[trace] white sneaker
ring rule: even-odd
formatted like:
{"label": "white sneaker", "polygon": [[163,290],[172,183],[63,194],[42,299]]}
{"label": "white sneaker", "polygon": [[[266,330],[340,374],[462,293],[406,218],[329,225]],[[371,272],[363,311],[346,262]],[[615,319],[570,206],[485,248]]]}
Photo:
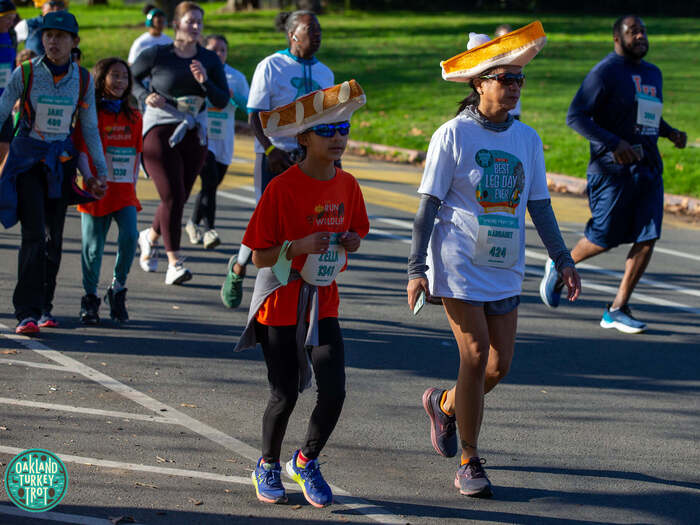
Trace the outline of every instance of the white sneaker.
{"label": "white sneaker", "polygon": [[192,273],[188,269],[184,267],[184,259],[180,259],[173,265],[169,265],[166,273],[165,282],[166,285],[179,285],[184,283],[192,278]]}
{"label": "white sneaker", "polygon": [[222,243],[217,233],[214,229],[210,229],[205,232],[203,236],[203,247],[208,250],[212,250]]}
{"label": "white sneaker", "polygon": [[151,228],[146,229],[141,231],[138,238],[138,243],[140,251],[139,264],[143,271],[148,272],[153,272],[157,271],[158,261],[158,255],[157,248],[150,242],[149,235]]}
{"label": "white sneaker", "polygon": [[185,230],[188,235],[191,244],[201,244],[203,239],[202,233],[199,227],[190,220],[189,219],[185,226]]}

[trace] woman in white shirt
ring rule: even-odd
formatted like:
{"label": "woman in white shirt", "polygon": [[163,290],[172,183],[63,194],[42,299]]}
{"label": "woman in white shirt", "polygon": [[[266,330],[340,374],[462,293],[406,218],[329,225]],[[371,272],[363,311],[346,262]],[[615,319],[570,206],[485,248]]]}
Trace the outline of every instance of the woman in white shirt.
{"label": "woman in white shirt", "polygon": [[506,375],[513,357],[519,303],[525,264],[525,207],[529,211],[538,232],[569,290],[569,300],[575,300],[580,292],[580,280],[561,236],[552,210],[547,187],[542,143],[535,130],[508,115],[519,99],[524,79],[522,69],[544,45],[546,38],[540,22],[536,22],[490,42],[485,35],[470,34],[468,51],[441,63],[445,80],[469,82],[473,92],[461,103],[457,116],[440,127],[432,137],[420,188],[421,199],[415,222],[408,268],[408,304],[415,314],[424,300],[441,299],[459,349],[460,363],[456,386],[450,389],[429,388],[423,395],[423,405],[431,421],[431,440],[436,452],[452,458],[458,451],[455,423],[458,423],[462,455],[454,482],[461,494],[478,497],[491,497],[492,491],[477,450],[477,443],[483,416],[484,396]]}
{"label": "woman in white shirt", "polygon": [[129,65],[133,64],[140,53],[146,48],[157,45],[166,45],[172,43],[172,39],[163,33],[166,23],[165,12],[148,3],[144,8],[143,11],[146,16],[145,24],[148,29],[148,31],[139,36],[132,44],[128,57],[128,61]]}

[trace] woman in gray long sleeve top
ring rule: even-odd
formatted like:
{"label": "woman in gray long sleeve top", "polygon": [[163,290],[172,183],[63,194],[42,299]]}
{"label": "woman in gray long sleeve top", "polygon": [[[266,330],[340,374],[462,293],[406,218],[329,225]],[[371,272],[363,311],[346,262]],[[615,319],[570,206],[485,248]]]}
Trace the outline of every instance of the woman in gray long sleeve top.
{"label": "woman in gray long sleeve top", "polygon": [[[455,484],[462,495],[488,497],[493,493],[477,449],[485,397],[507,373],[514,353],[518,309],[525,266],[525,207],[529,211],[540,235],[569,288],[570,301],[579,296],[580,280],[559,232],[551,207],[546,181],[542,143],[535,130],[508,115],[519,99],[524,78],[522,68],[544,44],[542,25],[537,22],[520,29],[511,40],[512,33],[499,38],[490,60],[480,59],[489,53],[488,37],[471,33],[469,48],[478,47],[477,58],[470,60],[469,51],[442,63],[444,78],[469,82],[473,91],[462,103],[456,117],[442,125],[432,136],[422,181],[418,191],[422,196],[414,225],[413,242],[409,262],[408,303],[412,310],[419,299],[441,299],[459,349],[460,363],[456,386],[448,389],[430,388],[423,393],[423,405],[431,421],[431,441],[437,453],[452,458],[461,448],[461,461],[455,477]],[[513,49],[501,56],[504,47]],[[457,442],[457,425],[461,442]]]}
{"label": "woman in gray long sleeve top", "polygon": [[[161,200],[151,227],[140,232],[139,239],[141,269],[148,272],[156,272],[158,260],[155,245],[162,235],[168,261],[165,284],[182,284],[193,276],[179,256],[183,209],[206,155],[206,98],[217,108],[224,108],[230,99],[223,66],[215,53],[202,47],[198,43],[202,30],[203,10],[194,2],[181,2],[176,8],[174,17],[175,39],[173,44],[151,47],[142,52],[131,67],[134,79],[133,93],[145,107],[143,123],[143,162],[146,172],[153,180]],[[146,89],[143,81],[150,76],[150,88]]]}

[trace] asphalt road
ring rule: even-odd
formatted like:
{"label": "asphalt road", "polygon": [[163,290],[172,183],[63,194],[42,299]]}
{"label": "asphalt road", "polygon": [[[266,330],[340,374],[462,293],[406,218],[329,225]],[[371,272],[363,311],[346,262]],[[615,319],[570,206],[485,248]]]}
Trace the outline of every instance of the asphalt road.
{"label": "asphalt road", "polygon": [[[441,307],[428,305],[417,318],[408,313],[405,297],[405,266],[418,170],[353,158],[346,159],[346,168],[360,177],[374,228],[340,279],[341,323],[346,341],[348,394],[341,420],[321,459],[324,476],[335,488],[336,504],[322,510],[310,507],[288,479],[290,504],[274,506],[258,503],[249,476],[259,452],[261,417],[267,398],[265,367],[259,352],[231,353],[246,318],[254,271],[246,281],[243,307],[231,312],[220,305],[219,289],[228,256],[235,250],[252,211],[250,143],[241,139],[236,152],[243,158],[234,164],[220,195],[217,228],[225,243],[213,253],[182,243],[194,279],[182,287],[164,286],[164,261],[157,274],[145,274],[135,263],[128,281],[129,325],[117,329],[102,306],[102,325],[88,329],[77,322],[81,294],[79,217],[75,209],[69,212],[55,311],[62,325],[33,339],[15,336],[11,297],[15,282],[19,227],[0,232],[0,473],[14,455],[27,448],[45,448],[62,456],[71,477],[66,498],[50,512],[32,516],[13,507],[4,491],[0,491],[0,524],[82,523],[91,525],[133,521],[146,524],[411,523],[637,523],[688,524],[700,522],[700,396],[700,229],[669,217],[652,263],[631,304],[636,315],[649,323],[649,332],[634,337],[598,327],[604,304],[612,298],[625,257],[624,247],[600,256],[581,269],[585,289],[579,302],[548,311],[539,301],[538,286],[545,253],[532,227],[528,227],[527,264],[515,357],[509,376],[488,396],[480,446],[496,495],[491,501],[461,497],[452,484],[457,461],[438,457],[432,450],[420,395],[429,386],[449,387],[457,376],[458,354]],[[587,215],[585,201],[572,197],[554,198],[568,246],[577,242]],[[301,444],[314,393],[302,394],[282,449],[286,458]],[[144,206],[138,226],[146,227],[155,211],[152,186],[144,181],[139,190]],[[116,227],[112,229],[103,264],[101,294],[107,286],[115,254]]]}

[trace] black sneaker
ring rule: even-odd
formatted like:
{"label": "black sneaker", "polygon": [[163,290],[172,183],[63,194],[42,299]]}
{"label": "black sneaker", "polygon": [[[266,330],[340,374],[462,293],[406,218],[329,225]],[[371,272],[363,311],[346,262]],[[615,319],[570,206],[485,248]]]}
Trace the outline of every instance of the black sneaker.
{"label": "black sneaker", "polygon": [[87,294],[81,298],[80,320],[82,324],[89,325],[97,325],[100,321],[98,312],[101,301],[95,294]]}
{"label": "black sneaker", "polygon": [[127,289],[125,288],[115,293],[111,286],[107,291],[104,299],[106,303],[108,303],[110,307],[110,318],[120,323],[128,322],[129,318],[125,303]]}

